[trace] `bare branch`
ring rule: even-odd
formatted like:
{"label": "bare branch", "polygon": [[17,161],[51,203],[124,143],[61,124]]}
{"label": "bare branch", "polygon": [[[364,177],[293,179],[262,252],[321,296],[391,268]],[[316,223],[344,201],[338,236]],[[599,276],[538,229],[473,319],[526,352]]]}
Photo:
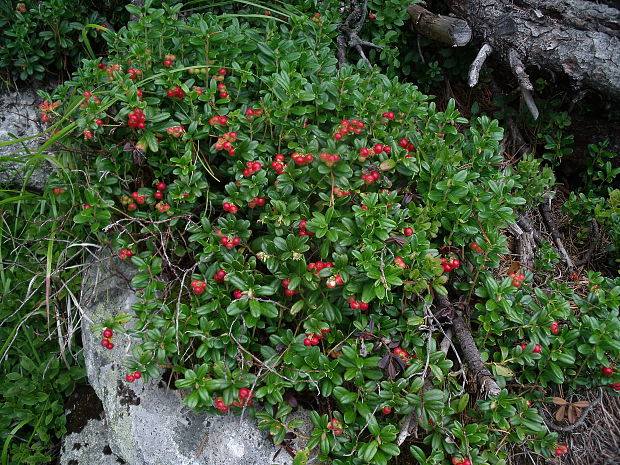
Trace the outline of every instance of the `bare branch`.
{"label": "bare branch", "polygon": [[474,87],[478,83],[479,79],[479,75],[480,71],[486,60],[492,51],[492,47],[486,43],[480,48],[476,57],[471,64],[469,70],[469,86]]}

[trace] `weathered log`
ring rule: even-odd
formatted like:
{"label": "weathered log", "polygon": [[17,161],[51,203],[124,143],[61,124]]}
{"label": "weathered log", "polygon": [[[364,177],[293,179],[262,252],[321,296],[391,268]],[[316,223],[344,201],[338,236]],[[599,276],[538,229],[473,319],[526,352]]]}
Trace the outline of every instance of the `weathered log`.
{"label": "weathered log", "polygon": [[568,76],[576,87],[589,87],[615,99],[620,99],[620,8],[583,0],[445,0],[451,11],[468,22],[476,39],[491,47],[496,57],[507,64],[516,76],[522,89],[529,90],[526,68],[533,67]]}
{"label": "weathered log", "polygon": [[463,46],[470,42],[473,33],[465,20],[447,16],[437,15],[427,10],[418,4],[411,4],[407,10],[411,18],[413,27],[417,32],[426,37],[431,39],[454,47]]}

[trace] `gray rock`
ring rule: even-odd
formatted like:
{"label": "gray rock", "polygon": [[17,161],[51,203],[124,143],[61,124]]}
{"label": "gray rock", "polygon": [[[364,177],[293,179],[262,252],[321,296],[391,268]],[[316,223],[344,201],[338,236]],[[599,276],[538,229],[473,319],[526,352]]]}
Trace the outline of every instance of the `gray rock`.
{"label": "gray rock", "polygon": [[89,382],[102,402],[108,431],[109,445],[113,453],[131,465],[248,465],[291,464],[292,458],[283,450],[274,458],[279,448],[273,445],[266,432],[258,430],[256,421],[233,416],[213,416],[205,414],[197,414],[183,406],[180,391],[167,389],[163,382],[138,380],[130,385],[124,378],[127,372],[122,363],[131,358],[131,338],[117,332],[114,336],[115,349],[109,351],[100,345],[101,335],[90,330],[93,323],[100,322],[122,313],[131,313],[131,305],[137,301],[135,293],[129,286],[133,270],[118,258],[106,258],[93,265],[85,277],[83,285],[82,307],[84,312],[82,322],[84,353]]}
{"label": "gray rock", "polygon": [[[32,152],[36,151],[41,144],[43,139],[39,137],[25,142],[8,145],[0,145],[0,184],[8,184],[18,189],[25,183],[27,190],[42,191],[52,170],[51,165],[45,162],[28,163]],[[0,94],[0,143],[38,134],[43,130],[43,126],[39,123],[38,104],[41,100],[32,88],[18,91],[8,92]]]}
{"label": "gray rock", "polygon": [[111,452],[107,439],[107,427],[104,421],[91,418],[81,432],[72,433],[64,437],[61,452],[60,465],[120,465],[126,463]]}

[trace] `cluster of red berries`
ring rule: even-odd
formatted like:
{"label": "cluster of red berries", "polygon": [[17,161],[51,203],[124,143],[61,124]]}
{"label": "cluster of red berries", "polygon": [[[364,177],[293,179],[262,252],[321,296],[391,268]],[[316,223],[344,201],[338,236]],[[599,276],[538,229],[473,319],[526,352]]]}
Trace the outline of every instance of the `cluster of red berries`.
{"label": "cluster of red berries", "polygon": [[214,280],[217,282],[222,282],[225,278],[227,274],[227,272],[223,270],[219,270],[215,273],[214,278]]}
{"label": "cluster of red berries", "polygon": [[312,154],[300,154],[296,152],[294,152],[291,156],[292,160],[298,165],[300,166],[304,166],[312,162],[314,158]]}
{"label": "cluster of red berries", "polygon": [[[313,236],[316,234],[312,232],[307,230],[307,220],[303,220],[298,223],[299,231],[298,236]],[[317,263],[321,263],[323,262],[319,262]]]}
{"label": "cluster of red berries", "polygon": [[172,136],[178,138],[182,135],[185,131],[184,127],[181,125],[179,126],[170,127],[167,129],[167,133]]}
{"label": "cluster of red berries", "polygon": [[291,289],[289,289],[290,279],[286,278],[287,279],[282,280],[281,284],[284,288],[285,290],[284,291],[287,296],[292,296],[295,294],[295,290]]}
{"label": "cluster of red berries", "polygon": [[407,266],[404,262],[402,258],[403,257],[395,257],[394,262],[395,260],[396,266],[397,266],[403,269],[407,268]]}
{"label": "cluster of red berries", "polygon": [[379,144],[379,143],[369,148],[365,147],[359,148],[359,154],[358,161],[365,162],[368,157],[382,153],[391,154],[391,146],[387,145]]}
{"label": "cluster of red berries", "polygon": [[146,198],[145,196],[138,193],[139,192],[134,191],[131,195],[132,199],[136,201],[136,203],[140,204],[144,204],[146,200]]}
{"label": "cluster of red berries", "polygon": [[320,160],[324,162],[325,162],[326,166],[331,167],[340,160],[340,156],[337,154],[327,154],[326,152],[322,152],[320,155]]}
{"label": "cluster of red berries", "polygon": [[520,273],[510,273],[509,276],[513,280],[512,282],[512,286],[516,287],[520,287],[522,283],[522,282],[525,278],[525,275]]}
{"label": "cluster of red berries", "polygon": [[374,170],[370,172],[371,173],[361,175],[361,179],[365,182],[365,184],[369,185],[379,180],[380,176],[380,172]]}
{"label": "cluster of red berries", "polygon": [[[215,144],[216,150],[226,150],[230,156],[235,156],[235,149],[232,144],[236,142],[238,136],[237,132],[231,131],[233,132],[224,133],[218,140]],[[210,119],[210,123],[213,118],[221,118],[219,117],[214,117]]]}
{"label": "cluster of red berries", "polygon": [[312,17],[311,20],[318,23],[319,25],[321,24],[320,21],[321,14],[317,12],[315,12]]}
{"label": "cluster of red berries", "polygon": [[549,326],[551,333],[556,334],[558,334],[559,330],[559,325],[557,321],[553,321]]}
{"label": "cluster of red berries", "polygon": [[331,332],[331,330],[329,329],[321,329],[321,333],[317,334],[313,333],[306,333],[306,337],[303,342],[305,346],[318,345],[319,341],[325,336],[323,335]]}
{"label": "cluster of red berries", "polygon": [[219,94],[218,94],[220,98],[225,99],[229,97],[229,93],[227,92],[227,88],[225,84],[222,82],[220,82],[217,86],[217,87]]}
{"label": "cluster of red berries", "polygon": [[168,67],[172,67],[175,60],[176,60],[176,56],[172,54],[166,54],[163,63],[164,66]]}
{"label": "cluster of red berries", "polygon": [[475,252],[478,253],[482,253],[483,251],[481,247],[475,242],[473,242],[470,244],[470,248]]}
{"label": "cluster of red berries", "polygon": [[166,190],[167,186],[166,183],[163,182],[159,182],[156,186],[156,191],[154,194],[155,199],[157,199],[159,200],[163,198],[163,191]]}
{"label": "cluster of red berries", "polygon": [[317,276],[321,270],[326,268],[330,268],[334,266],[332,262],[328,262],[318,261],[317,262],[313,262],[309,263],[307,267],[308,271],[312,271],[312,269]]}
{"label": "cluster of red berries", "polygon": [[[532,349],[532,353],[540,353],[542,348],[540,344],[535,344],[534,348]],[[527,345],[528,344],[520,344],[521,349],[524,350],[526,349]]]}
{"label": "cluster of red berries", "polygon": [[244,177],[248,177],[256,173],[262,169],[262,164],[259,162],[250,162],[250,161],[246,163],[246,167],[243,171],[243,175]]}
{"label": "cluster of red berries", "polygon": [[398,145],[402,148],[406,149],[409,152],[415,152],[416,150],[414,144],[407,139],[403,138],[399,140]]}
{"label": "cluster of red berries", "polygon": [[124,259],[130,258],[133,256],[133,252],[129,249],[125,248],[122,248],[119,252],[119,258]]}
{"label": "cluster of red berries", "polygon": [[53,191],[54,194],[57,195],[63,194],[65,191],[65,189],[61,188],[54,188]]}
{"label": "cluster of red berries", "polygon": [[563,444],[558,444],[555,449],[555,454],[558,456],[560,456],[566,453],[568,453],[569,450],[567,446]]}
{"label": "cluster of red berries", "polygon": [[349,302],[349,305],[351,309],[356,310],[358,309],[363,311],[368,310],[369,306],[370,305],[366,302],[357,302],[355,296],[350,296],[352,297],[347,298],[347,302]]}
{"label": "cluster of red berries", "polygon": [[169,89],[167,92],[167,96],[171,98],[183,99],[185,97],[185,93],[182,88],[178,85],[173,88],[174,89]]}
{"label": "cluster of red berries", "polygon": [[348,120],[342,120],[338,131],[332,136],[337,140],[342,140],[343,136],[352,133],[356,134],[360,134],[362,129],[364,128],[364,122],[354,119],[350,121]]}
{"label": "cluster of red berries", "polygon": [[101,341],[101,345],[105,348],[109,350],[112,350],[115,346],[113,342],[112,343],[113,332],[111,329],[107,328],[102,332],[103,338]]}
{"label": "cluster of red berries", "polygon": [[238,209],[238,208],[236,205],[226,202],[224,203],[223,204],[223,209],[233,214],[237,213]]}
{"label": "cluster of red berries", "polygon": [[204,293],[206,289],[206,282],[198,280],[192,280],[190,284],[194,293],[199,295],[200,294]]}
{"label": "cluster of red berries", "polygon": [[393,354],[399,357],[404,363],[408,364],[410,360],[410,358],[415,357],[416,357],[416,355],[410,356],[410,355],[407,350],[398,347],[394,349],[393,350]]}
{"label": "cluster of red berries", "polygon": [[336,418],[332,418],[332,420],[328,423],[327,428],[328,430],[332,431],[334,435],[338,436],[342,435],[343,432],[343,428],[340,422]]}
{"label": "cluster of red berries", "polygon": [[245,388],[241,388],[238,392],[238,400],[233,401],[233,403],[229,404],[225,404],[221,397],[217,397],[215,401],[215,406],[220,412],[224,413],[228,412],[229,406],[240,407],[247,405],[249,406],[253,404],[252,397],[253,399],[253,393],[249,389]]}
{"label": "cluster of red berries", "polygon": [[394,119],[395,115],[394,113],[390,111],[391,112],[384,112],[382,115],[383,118],[390,120]]}
{"label": "cluster of red berries", "polygon": [[266,199],[262,197],[254,197],[253,200],[252,200],[248,202],[248,206],[251,208],[254,208],[258,206],[264,206],[266,201]]}
{"label": "cluster of red berries", "polygon": [[338,197],[341,197],[346,196],[351,194],[351,191],[349,190],[341,190],[340,188],[336,187],[335,186],[332,190],[334,194]]}
{"label": "cluster of red berries", "polygon": [[130,112],[128,118],[128,126],[136,128],[141,129],[145,128],[146,117],[143,112],[140,108],[135,108],[134,111]]}
{"label": "cluster of red berries", "polygon": [[221,244],[225,246],[229,250],[240,244],[240,238],[238,237],[233,237],[232,239],[228,237],[222,237],[220,241],[221,241]]}
{"label": "cluster of red berries", "polygon": [[[122,72],[122,67],[118,64],[113,64],[110,66],[105,68],[105,72],[111,77],[109,79],[111,80],[114,73],[115,72]],[[101,63],[99,66],[101,70]]]}
{"label": "cluster of red berries", "polygon": [[603,367],[602,366],[601,371],[604,376],[612,376],[614,371],[612,367]]}
{"label": "cluster of red berries", "polygon": [[460,260],[456,258],[453,259],[448,262],[449,261],[445,258],[443,257],[439,260],[441,260],[441,264],[443,268],[444,272],[449,272],[454,269],[458,268],[460,265]]}
{"label": "cluster of red berries", "polygon": [[134,80],[138,78],[142,73],[142,71],[138,69],[130,68],[127,71],[130,80]]}
{"label": "cluster of red berries", "polygon": [[209,119],[209,124],[213,126],[218,125],[224,126],[227,125],[228,120],[228,116],[214,116]]}
{"label": "cluster of red berries", "polygon": [[338,285],[344,285],[344,281],[339,273],[334,276],[329,277],[326,282],[327,287],[331,288],[335,288]]}
{"label": "cluster of red berries", "polygon": [[454,457],[452,460],[452,464],[455,465],[471,465],[471,461],[468,459],[464,458],[460,458]]}
{"label": "cluster of red berries", "polygon": [[135,372],[127,374],[125,377],[125,378],[127,382],[132,383],[136,380],[141,378],[142,376],[141,372],[137,371],[135,371]]}
{"label": "cluster of red berries", "polygon": [[274,159],[274,160],[271,164],[271,166],[277,173],[279,176],[283,171],[285,166],[288,166],[283,163],[285,159],[284,155],[280,154],[277,154]]}
{"label": "cluster of red berries", "polygon": [[86,107],[89,102],[90,104],[90,100],[92,97],[92,99],[95,104],[100,104],[101,102],[99,98],[94,94],[93,94],[89,91],[83,91],[83,96],[85,100],[84,102],[80,104],[80,107]]}
{"label": "cluster of red berries", "polygon": [[260,109],[247,108],[245,112],[246,116],[246,118],[249,122],[253,117],[257,117],[262,115],[262,110]]}
{"label": "cluster of red berries", "polygon": [[[158,202],[155,206],[156,209],[161,213],[165,213],[169,211],[171,207],[169,204],[161,202]],[[170,215],[173,213],[167,213]]]}

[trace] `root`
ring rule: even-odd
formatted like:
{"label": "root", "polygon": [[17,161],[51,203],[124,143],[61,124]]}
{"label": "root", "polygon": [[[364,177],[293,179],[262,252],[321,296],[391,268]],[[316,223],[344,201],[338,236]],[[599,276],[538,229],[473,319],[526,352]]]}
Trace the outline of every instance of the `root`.
{"label": "root", "polygon": [[553,240],[559,251],[560,255],[571,271],[574,269],[574,265],[563,244],[561,235],[551,216],[551,197],[548,197],[548,201],[540,204],[539,209],[553,239]]}
{"label": "root", "polygon": [[340,34],[336,39],[338,47],[337,52],[338,66],[342,67],[346,61],[346,55],[347,49],[352,48],[359,54],[369,68],[372,69],[372,64],[364,52],[362,46],[380,49],[383,49],[383,47],[361,39],[358,34],[364,24],[367,14],[367,6],[368,0],[351,0],[351,10],[344,22],[339,26]]}
{"label": "root", "polygon": [[478,83],[480,71],[486,60],[492,51],[492,48],[489,44],[485,43],[480,49],[476,57],[471,64],[469,70],[469,80],[468,82],[470,87],[474,87]]}
{"label": "root", "polygon": [[597,222],[593,217],[591,224],[589,232],[590,242],[588,249],[585,255],[580,260],[576,262],[576,266],[582,266],[588,263],[597,247],[600,240],[600,230]]}

